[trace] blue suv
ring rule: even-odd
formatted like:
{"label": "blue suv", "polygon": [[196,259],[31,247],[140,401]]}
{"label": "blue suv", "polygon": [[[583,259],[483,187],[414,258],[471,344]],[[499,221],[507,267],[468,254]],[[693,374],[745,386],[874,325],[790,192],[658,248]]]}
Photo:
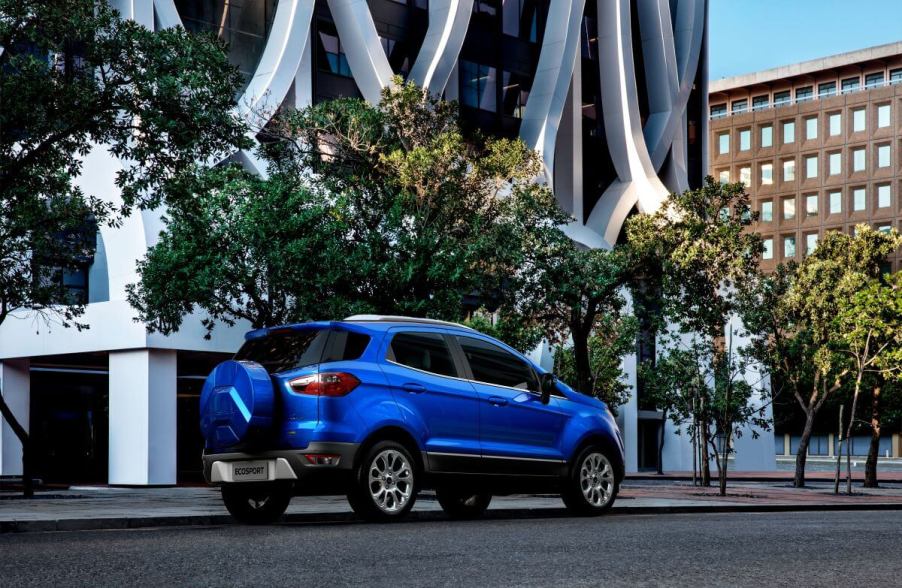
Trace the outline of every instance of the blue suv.
{"label": "blue suv", "polygon": [[580,394],[503,343],[467,327],[435,320],[358,314],[343,321],[303,323],[251,331],[233,360],[220,363],[206,380],[201,397],[201,427],[206,441],[203,458],[206,481],[220,486],[228,511],[241,522],[262,523],[278,520],[294,495],[346,494],[354,511],[367,520],[388,521],[402,518],[411,510],[421,488],[434,488],[439,505],[453,518],[474,518],[485,511],[493,495],[529,492],[559,492],[568,508],[581,515],[598,515],[611,508],[624,473],[623,442],[610,410],[596,398]]}

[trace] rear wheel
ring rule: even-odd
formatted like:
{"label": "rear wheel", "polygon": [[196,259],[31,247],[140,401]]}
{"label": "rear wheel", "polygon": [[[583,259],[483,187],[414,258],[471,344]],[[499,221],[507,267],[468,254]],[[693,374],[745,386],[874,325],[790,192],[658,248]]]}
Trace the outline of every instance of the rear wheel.
{"label": "rear wheel", "polygon": [[481,516],[489,506],[492,496],[486,493],[477,493],[465,491],[454,488],[436,488],[436,497],[444,512],[452,519],[472,519]]}
{"label": "rear wheel", "polygon": [[290,490],[283,485],[263,484],[250,485],[246,484],[236,484],[232,485],[224,485],[221,490],[223,501],[228,511],[237,521],[248,524],[266,524],[278,521],[287,508],[291,498]]}
{"label": "rear wheel", "polygon": [[418,483],[414,460],[404,446],[394,441],[381,441],[368,450],[356,468],[353,485],[348,495],[348,501],[355,512],[365,520],[381,522],[400,520],[407,515],[415,503],[418,489]]}
{"label": "rear wheel", "polygon": [[569,511],[582,516],[596,516],[604,513],[612,507],[619,489],[612,460],[603,449],[596,446],[590,446],[581,452],[572,467],[569,477],[564,483],[562,498]]}

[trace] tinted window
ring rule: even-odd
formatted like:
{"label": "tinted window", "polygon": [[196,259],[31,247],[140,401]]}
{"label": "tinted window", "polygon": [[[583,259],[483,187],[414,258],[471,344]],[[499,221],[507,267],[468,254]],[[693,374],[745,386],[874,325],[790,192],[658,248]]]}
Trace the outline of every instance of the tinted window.
{"label": "tinted window", "polygon": [[399,364],[420,370],[447,376],[458,376],[449,347],[443,336],[435,333],[399,333],[393,336],[389,351],[389,359]]}
{"label": "tinted window", "polygon": [[473,373],[474,379],[486,383],[537,391],[538,387],[533,371],[528,364],[500,347],[482,340],[459,336],[457,339],[463,350]]}
{"label": "tinted window", "polygon": [[330,337],[327,349],[322,360],[323,363],[337,361],[348,361],[360,358],[370,341],[370,337],[363,334],[347,331],[333,330]]}
{"label": "tinted window", "polygon": [[235,360],[247,360],[259,363],[270,373],[276,373],[299,367],[311,365],[319,362],[322,356],[328,332],[327,330],[301,330],[285,329],[284,331],[273,333],[263,338],[246,341],[235,356]]}

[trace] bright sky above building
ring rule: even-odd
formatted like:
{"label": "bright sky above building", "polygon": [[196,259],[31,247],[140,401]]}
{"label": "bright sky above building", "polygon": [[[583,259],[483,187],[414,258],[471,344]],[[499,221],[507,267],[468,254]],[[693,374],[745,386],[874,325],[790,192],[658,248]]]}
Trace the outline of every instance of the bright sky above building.
{"label": "bright sky above building", "polygon": [[713,80],[902,40],[902,0],[709,0],[709,79]]}

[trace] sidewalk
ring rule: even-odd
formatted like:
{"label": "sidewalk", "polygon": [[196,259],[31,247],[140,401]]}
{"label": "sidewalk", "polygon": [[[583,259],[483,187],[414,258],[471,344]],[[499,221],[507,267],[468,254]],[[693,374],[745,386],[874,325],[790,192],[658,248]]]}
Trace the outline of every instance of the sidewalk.
{"label": "sidewalk", "polygon": [[[58,531],[149,527],[183,525],[211,525],[234,524],[222,504],[217,488],[187,487],[149,489],[113,488],[97,486],[39,492],[34,500],[25,500],[12,493],[0,493],[0,532]],[[852,496],[832,495],[832,482],[813,481],[808,488],[794,489],[784,480],[768,482],[730,482],[726,498],[718,496],[716,487],[708,488],[694,487],[688,482],[658,477],[655,481],[631,478],[625,481],[612,513],[616,515],[641,514],[739,512],[743,511],[772,512],[821,510],[865,510],[902,509],[902,479],[896,482],[884,481],[881,489],[865,489],[856,483]],[[355,518],[343,496],[299,497],[292,500],[285,518],[288,523],[334,523],[355,521]],[[568,516],[558,496],[521,496],[495,497],[486,516],[493,518],[528,518]],[[422,493],[411,516],[415,520],[441,520],[444,516],[432,493]]]}

